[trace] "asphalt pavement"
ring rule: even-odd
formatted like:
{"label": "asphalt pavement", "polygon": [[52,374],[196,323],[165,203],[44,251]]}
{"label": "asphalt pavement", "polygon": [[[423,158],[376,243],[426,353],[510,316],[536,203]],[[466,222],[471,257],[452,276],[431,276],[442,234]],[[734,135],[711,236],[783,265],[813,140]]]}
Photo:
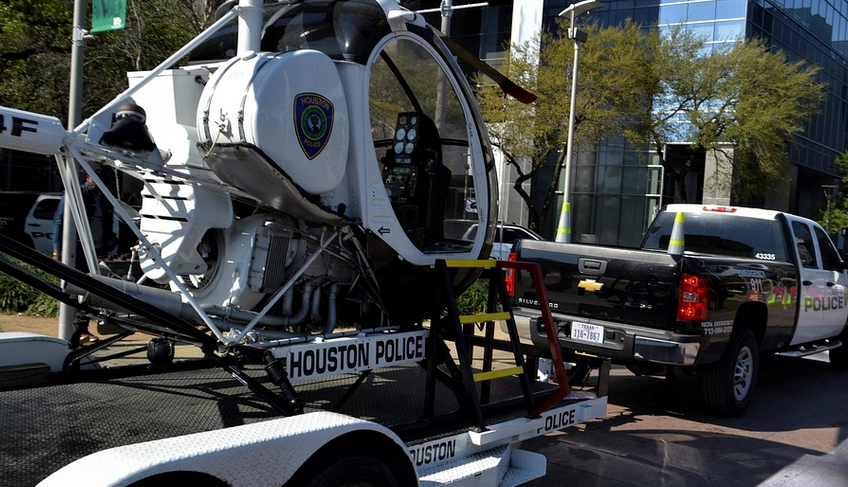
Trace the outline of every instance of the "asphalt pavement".
{"label": "asphalt pavement", "polygon": [[659,486],[691,487],[700,486],[745,487],[848,487],[848,373],[831,370],[824,357],[801,359],[768,356],[761,359],[761,370],[754,399],[744,415],[734,418],[716,417],[706,410],[700,399],[700,385],[697,377],[637,377],[622,367],[614,366],[611,374],[608,414],[606,418],[524,442],[522,448],[544,454],[548,460],[548,475],[527,485],[533,487],[602,486],[606,487]]}

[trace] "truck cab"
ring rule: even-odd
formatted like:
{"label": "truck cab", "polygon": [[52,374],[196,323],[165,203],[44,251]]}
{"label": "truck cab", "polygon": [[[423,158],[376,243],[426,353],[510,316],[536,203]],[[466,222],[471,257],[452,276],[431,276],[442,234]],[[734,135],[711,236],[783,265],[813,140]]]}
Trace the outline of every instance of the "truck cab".
{"label": "truck cab", "polygon": [[797,325],[791,344],[795,345],[826,337],[831,337],[839,334],[845,326],[847,314],[845,299],[848,276],[845,271],[846,267],[832,241],[821,227],[803,219],[787,215],[795,245],[798,261],[800,292]]}

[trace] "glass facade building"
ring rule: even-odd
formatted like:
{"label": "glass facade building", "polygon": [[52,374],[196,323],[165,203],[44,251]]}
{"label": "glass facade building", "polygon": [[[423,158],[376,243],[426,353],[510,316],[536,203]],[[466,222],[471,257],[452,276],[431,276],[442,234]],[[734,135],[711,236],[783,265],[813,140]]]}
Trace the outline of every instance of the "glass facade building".
{"label": "glass facade building", "polygon": [[[739,39],[762,38],[773,48],[784,50],[790,62],[802,61],[820,66],[818,81],[826,85],[826,98],[817,114],[793,141],[789,151],[790,166],[782,185],[755,205],[790,211],[816,219],[826,202],[822,184],[833,184],[839,176],[834,159],[845,150],[848,127],[848,0],[602,0],[604,7],[590,12],[590,19],[602,26],[622,24],[628,17],[648,27],[668,28],[679,24],[707,40],[708,45],[732,43]],[[571,190],[573,235],[576,242],[583,239],[606,244],[637,245],[654,205],[674,202],[674,183],[668,174],[663,179],[647,151],[641,153],[621,139],[610,139],[589,150],[582,148],[572,165]],[[456,11],[452,19],[451,36],[496,67],[507,40],[514,10],[512,2],[489,2],[489,7]],[[542,3],[542,28],[552,28],[560,12],[575,0],[537,0]],[[696,168],[686,181],[690,201],[704,201],[704,169]],[[684,139],[666,147],[666,156],[670,159],[687,144]],[[548,217],[549,228],[540,229],[549,238],[554,235],[557,217]],[[550,182],[542,174],[533,186],[545,188]],[[428,8],[438,7],[439,1],[424,2]],[[437,12],[429,22],[440,25]]]}
{"label": "glass facade building", "polygon": [[[657,26],[661,29],[680,24],[690,31],[706,39],[709,45],[735,42],[739,39],[762,38],[773,48],[784,50],[790,62],[803,61],[820,67],[818,78],[826,87],[826,98],[817,114],[807,125],[803,133],[795,137],[789,151],[790,166],[782,185],[757,204],[816,218],[826,202],[822,184],[833,184],[839,175],[834,159],[846,149],[848,74],[848,2],[821,0],[605,0],[605,7],[591,12],[591,19],[602,25],[617,25],[630,18],[647,26]],[[573,179],[574,234],[577,241],[581,234],[597,235],[597,241],[608,244],[635,245],[649,218],[651,198],[642,195],[644,173],[650,178],[650,170],[641,171],[636,167],[650,165],[650,157],[633,157],[633,148],[620,141],[604,141],[593,154],[584,152],[576,159]],[[551,27],[562,10],[575,1],[549,0],[545,2],[543,26]],[[692,174],[688,183],[690,201],[702,202],[705,177],[702,168],[699,174]],[[673,202],[673,181],[666,176],[661,203]],[[674,154],[674,145],[667,148],[666,155]],[[633,210],[634,205],[641,206],[643,211]],[[635,177],[636,181],[627,182],[628,177]]]}

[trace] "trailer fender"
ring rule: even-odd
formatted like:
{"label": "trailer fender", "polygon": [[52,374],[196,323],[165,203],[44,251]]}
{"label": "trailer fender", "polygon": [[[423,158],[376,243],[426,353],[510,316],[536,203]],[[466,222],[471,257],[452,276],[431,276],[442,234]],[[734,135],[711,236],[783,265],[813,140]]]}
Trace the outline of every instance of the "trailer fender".
{"label": "trailer fender", "polygon": [[[326,445],[354,445],[357,437],[364,439],[379,437],[383,445],[396,445],[397,457],[410,461],[404,454],[406,447],[396,434],[381,425],[332,412],[317,412],[251,424],[124,446],[97,452],[76,461],[57,471],[41,482],[38,487],[77,485],[82,481],[89,487],[127,487],[133,485],[145,485],[146,480],[170,478],[174,476],[214,482],[205,485],[221,484],[236,487],[284,485],[302,466],[322,461],[317,457]],[[373,451],[364,441],[349,453],[381,455],[386,451]],[[405,471],[414,472],[410,462]],[[339,453],[337,448],[331,448],[335,453]],[[324,458],[329,462],[335,458]]]}
{"label": "trailer fender", "polygon": [[51,373],[62,372],[64,361],[70,350],[68,342],[55,337],[25,332],[1,332],[0,337],[0,368],[20,366],[37,363],[48,365]]}

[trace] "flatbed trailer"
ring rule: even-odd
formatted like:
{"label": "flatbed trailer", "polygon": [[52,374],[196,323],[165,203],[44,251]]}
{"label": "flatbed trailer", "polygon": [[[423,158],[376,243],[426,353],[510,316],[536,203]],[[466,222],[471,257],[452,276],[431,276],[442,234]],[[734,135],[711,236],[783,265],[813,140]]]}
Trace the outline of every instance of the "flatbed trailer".
{"label": "flatbed trailer", "polygon": [[[117,486],[161,482],[179,473],[191,481],[215,479],[225,485],[296,485],[352,452],[381,464],[394,464],[399,485],[518,485],[545,474],[545,457],[514,448],[522,440],[604,416],[609,362],[597,358],[599,394],[570,390],[553,336],[549,349],[520,344],[506,296],[503,271],[524,263],[489,261],[439,261],[437,267],[448,280],[448,266],[485,266],[492,299],[499,297],[507,312],[459,316],[451,289],[447,286],[434,297],[434,309],[447,309],[447,314],[432,324],[411,330],[353,330],[285,346],[285,353],[264,363],[238,362],[210,352],[203,358],[153,367],[111,367],[97,358],[106,346],[135,331],[157,333],[132,317],[109,316],[128,331],[97,345],[70,350],[57,339],[34,337],[27,341],[13,333],[0,333],[0,353],[6,357],[24,356],[14,366],[42,360],[29,352],[38,338],[54,344],[43,361],[56,363],[56,353],[64,356],[60,370],[54,370],[47,385],[0,390],[0,425],[9,438],[0,448],[0,481],[4,485],[64,485],[84,477],[89,485]],[[102,283],[0,235],[0,251],[60,276],[77,289],[103,293]],[[210,351],[215,340],[182,328],[179,319],[162,311],[141,308],[137,311],[168,320],[169,341],[191,343]],[[0,268],[66,302],[70,296],[2,257]],[[554,359],[559,366],[556,382],[535,380],[536,361],[540,358]],[[268,450],[290,457],[288,466],[277,473],[255,452]],[[120,308],[133,308],[135,298],[111,288],[106,294]],[[275,380],[272,366],[280,360],[286,364],[285,380]],[[505,319],[509,337],[496,339],[496,320]],[[332,356],[349,367],[329,370]],[[496,359],[519,365],[495,366]],[[530,270],[540,279],[540,271],[534,264]],[[302,449],[304,442],[314,442],[314,448]],[[332,454],[315,453],[328,447]],[[221,468],[231,462],[239,468]]]}
{"label": "flatbed trailer", "polygon": [[[547,346],[523,346],[516,330],[503,277],[506,270],[526,269],[541,284],[539,265],[478,259],[490,254],[497,211],[495,158],[473,91],[455,57],[462,57],[518,99],[529,104],[535,97],[454,43],[396,0],[240,0],[223,4],[213,24],[150,72],[128,74],[129,88],[76,127],[67,131],[57,118],[0,106],[0,147],[54,156],[65,188],[65,216],[72,215],[76,234],[65,224],[63,263],[0,236],[0,270],[59,300],[79,317],[116,327],[117,333],[96,343],[77,346],[81,325],[67,339],[0,333],[0,372],[49,369],[48,385],[1,390],[4,485],[131,487],[181,485],[302,487],[452,485],[515,486],[545,473],[545,457],[516,448],[525,439],[604,416],[607,360],[589,358],[600,371],[597,395],[572,392],[550,313],[546,312]],[[81,168],[137,240],[133,256],[141,267],[141,278],[102,273],[94,225],[79,180]],[[152,336],[146,352],[159,373],[118,373],[100,353],[136,332]],[[116,171],[140,185],[137,223],[98,169]],[[480,314],[460,314],[455,299],[484,274],[489,285],[487,309]],[[465,211],[472,198],[479,230],[469,242],[445,236],[445,222]],[[195,345],[204,359],[191,371],[172,361],[175,344]],[[536,362],[544,357],[553,363],[556,382],[537,380]],[[76,271],[72,249],[78,237],[89,273]],[[496,323],[504,322],[508,337],[496,338]],[[44,273],[63,281],[57,287]]]}
{"label": "flatbed trailer", "polygon": [[[82,373],[75,382],[0,391],[0,427],[7,439],[0,445],[0,484],[8,486],[34,486],[64,466],[94,453],[112,448],[200,433],[213,434],[247,425],[264,429],[288,420],[221,369],[185,363],[183,369],[169,372],[123,375],[121,371]],[[358,376],[352,375],[302,384],[298,389],[304,401],[305,416],[328,411],[377,423],[396,431],[408,450],[410,462],[422,472],[445,460],[456,459],[463,442],[473,442],[470,432],[476,428],[467,421],[434,422],[425,428],[411,429],[406,423],[423,409],[423,397],[416,386],[424,379],[425,370],[415,364],[378,370],[369,375],[366,385],[336,407]],[[565,400],[537,420],[543,433],[599,417],[605,413],[606,398],[575,397]],[[525,415],[513,408],[495,415],[493,433]],[[437,403],[437,412],[443,414],[456,409],[455,401],[446,394],[438,394],[445,399]],[[535,468],[517,469],[511,475],[529,479],[539,476],[537,458]],[[539,433],[525,424],[519,427],[523,434],[535,436]],[[247,371],[261,381],[265,370],[253,368]],[[101,471],[106,465],[89,463],[90,468]],[[499,390],[498,394],[516,394],[515,390]],[[239,462],[236,448],[231,461]],[[426,484],[426,474],[420,477],[421,486]],[[551,385],[535,384],[540,390]]]}

